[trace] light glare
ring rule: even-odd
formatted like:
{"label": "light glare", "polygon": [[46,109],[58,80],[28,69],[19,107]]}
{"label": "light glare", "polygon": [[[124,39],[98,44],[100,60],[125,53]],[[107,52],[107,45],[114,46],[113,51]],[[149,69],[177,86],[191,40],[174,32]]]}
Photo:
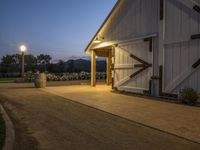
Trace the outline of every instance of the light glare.
{"label": "light glare", "polygon": [[101,41],[99,40],[95,40],[94,43],[101,43]]}
{"label": "light glare", "polygon": [[27,48],[26,47],[25,45],[21,45],[20,47],[20,51],[23,52],[25,52]]}

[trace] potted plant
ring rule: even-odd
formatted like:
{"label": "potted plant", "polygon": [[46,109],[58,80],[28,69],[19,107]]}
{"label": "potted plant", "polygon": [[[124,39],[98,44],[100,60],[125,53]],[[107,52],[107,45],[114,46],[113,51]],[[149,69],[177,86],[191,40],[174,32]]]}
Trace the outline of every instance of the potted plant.
{"label": "potted plant", "polygon": [[34,76],[34,83],[36,88],[45,88],[46,86],[47,79],[46,78],[46,74],[44,73],[39,73],[39,71],[37,71]]}

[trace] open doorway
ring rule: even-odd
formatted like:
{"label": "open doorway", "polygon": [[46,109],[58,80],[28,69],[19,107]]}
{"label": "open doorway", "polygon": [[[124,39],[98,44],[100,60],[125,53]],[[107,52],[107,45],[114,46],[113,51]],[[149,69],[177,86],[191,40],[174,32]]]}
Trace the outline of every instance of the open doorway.
{"label": "open doorway", "polygon": [[107,70],[106,67],[107,67],[106,63],[106,59],[107,58],[103,57],[96,56],[96,79],[97,85],[100,84],[106,84],[106,80],[107,76],[106,71]]}
{"label": "open doorway", "polygon": [[100,58],[105,60],[106,64],[105,63],[106,67],[105,65],[106,73],[106,84],[108,85],[112,85],[112,73],[111,69],[112,63],[112,47],[105,49],[100,49],[92,50],[91,53],[91,86],[96,86],[97,82],[97,57],[98,59]]}

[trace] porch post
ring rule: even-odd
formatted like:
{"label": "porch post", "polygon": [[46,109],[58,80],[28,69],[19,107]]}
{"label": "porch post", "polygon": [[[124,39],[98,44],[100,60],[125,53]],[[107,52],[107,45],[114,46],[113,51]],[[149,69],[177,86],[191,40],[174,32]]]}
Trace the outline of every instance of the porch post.
{"label": "porch post", "polygon": [[107,58],[107,68],[106,66],[107,70],[107,79],[106,82],[107,80],[107,85],[110,85],[111,81],[111,62],[112,64],[111,52],[109,52],[109,54]]}
{"label": "porch post", "polygon": [[93,50],[91,54],[91,86],[96,86],[96,52]]}

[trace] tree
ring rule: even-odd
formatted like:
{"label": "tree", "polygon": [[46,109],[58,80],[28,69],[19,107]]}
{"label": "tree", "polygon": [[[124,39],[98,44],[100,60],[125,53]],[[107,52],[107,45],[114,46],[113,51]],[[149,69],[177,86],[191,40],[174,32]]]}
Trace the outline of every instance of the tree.
{"label": "tree", "polygon": [[25,55],[25,61],[26,65],[33,65],[37,64],[37,58],[35,56],[31,55]]}
{"label": "tree", "polygon": [[8,66],[11,65],[15,65],[17,63],[16,56],[17,55],[10,55],[6,54],[8,55],[4,56],[3,57],[1,60],[1,64],[4,65]]}
{"label": "tree", "polygon": [[59,60],[58,63],[59,73],[63,73],[64,71],[65,64],[63,60]]}
{"label": "tree", "polygon": [[50,55],[44,54],[39,54],[41,55],[37,56],[37,62],[40,64],[49,64],[51,60],[52,59]]}
{"label": "tree", "polygon": [[10,55],[6,54],[8,55],[2,57],[1,62],[1,72],[6,73],[19,72],[19,56],[16,54]]}
{"label": "tree", "polygon": [[28,71],[35,71],[33,70],[37,69],[37,58],[35,56],[31,55],[25,55],[25,67],[26,65],[25,69]]}
{"label": "tree", "polygon": [[74,64],[74,60],[69,60],[67,71],[68,72],[72,73],[72,71],[73,73],[75,69],[74,66],[75,68]]}
{"label": "tree", "polygon": [[41,55],[37,56],[37,63],[39,64],[41,72],[42,71],[46,71],[47,65],[49,65],[51,61],[51,59],[52,59],[50,55],[44,54],[39,54]]}

